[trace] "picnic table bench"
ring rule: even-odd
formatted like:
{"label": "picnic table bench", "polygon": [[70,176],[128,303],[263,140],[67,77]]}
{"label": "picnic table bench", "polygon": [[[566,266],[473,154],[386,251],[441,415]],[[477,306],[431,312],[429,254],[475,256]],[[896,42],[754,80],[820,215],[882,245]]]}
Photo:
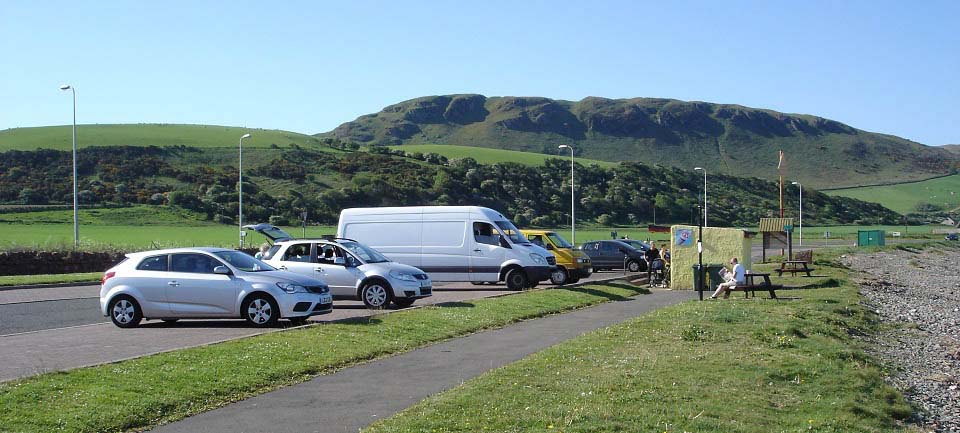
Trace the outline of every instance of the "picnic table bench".
{"label": "picnic table bench", "polygon": [[808,278],[815,269],[808,266],[808,262],[800,260],[789,260],[781,262],[781,267],[776,269],[778,276],[782,276],[783,274],[788,272],[795,276],[797,272],[805,273]]}
{"label": "picnic table bench", "polygon": [[[732,291],[743,291],[746,299],[752,294],[755,298],[755,291],[767,291],[769,294],[771,299],[777,299],[776,290],[784,289],[782,285],[775,285],[771,283],[770,277],[770,273],[755,273],[749,272],[745,274],[745,283],[741,283],[734,287],[725,289],[724,297],[727,298]],[[758,283],[753,279],[758,277],[762,278],[762,281]]]}

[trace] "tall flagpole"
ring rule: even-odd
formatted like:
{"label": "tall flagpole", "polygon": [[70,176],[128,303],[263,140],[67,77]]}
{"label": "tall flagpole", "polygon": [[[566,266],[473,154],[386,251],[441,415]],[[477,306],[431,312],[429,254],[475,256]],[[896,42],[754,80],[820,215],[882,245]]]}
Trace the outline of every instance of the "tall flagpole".
{"label": "tall flagpole", "polygon": [[780,214],[780,218],[784,218],[783,193],[783,174],[782,174],[784,155],[782,149],[779,152],[778,168],[779,180],[779,200]]}

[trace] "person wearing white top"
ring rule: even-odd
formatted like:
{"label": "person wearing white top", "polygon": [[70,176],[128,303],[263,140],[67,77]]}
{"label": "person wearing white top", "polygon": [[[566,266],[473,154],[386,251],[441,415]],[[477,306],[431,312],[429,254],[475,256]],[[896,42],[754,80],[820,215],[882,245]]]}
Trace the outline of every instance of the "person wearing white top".
{"label": "person wearing white top", "polygon": [[724,298],[729,297],[729,292],[724,290],[735,288],[737,284],[745,283],[745,270],[736,257],[730,259],[730,264],[733,265],[733,272],[726,272],[725,268],[721,269],[721,275],[726,281],[718,285],[717,289],[710,298],[715,300],[721,292],[724,292]]}

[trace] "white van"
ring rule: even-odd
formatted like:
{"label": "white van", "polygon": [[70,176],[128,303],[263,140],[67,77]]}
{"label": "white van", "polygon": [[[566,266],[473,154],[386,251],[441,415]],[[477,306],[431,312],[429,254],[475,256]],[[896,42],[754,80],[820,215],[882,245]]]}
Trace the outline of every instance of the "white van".
{"label": "white van", "polygon": [[427,206],[415,207],[354,208],[342,210],[336,236],[357,240],[378,250],[392,260],[419,268],[428,273],[433,281],[469,281],[477,283],[505,281],[512,291],[536,286],[540,281],[548,280],[556,264],[555,257],[545,249],[533,244],[502,214],[488,208],[472,206]]}

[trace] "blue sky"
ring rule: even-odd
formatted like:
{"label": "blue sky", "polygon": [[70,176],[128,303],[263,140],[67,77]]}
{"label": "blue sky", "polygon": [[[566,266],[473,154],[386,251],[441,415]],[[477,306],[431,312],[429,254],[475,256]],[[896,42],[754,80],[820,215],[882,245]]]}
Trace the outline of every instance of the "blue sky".
{"label": "blue sky", "polygon": [[56,88],[65,82],[78,88],[80,123],[192,123],[274,128],[314,134],[399,101],[425,95],[457,93],[539,96],[575,100],[588,96],[621,97],[661,97],[737,104],[833,118],[865,130],[890,133],[931,145],[960,143],[960,120],[957,113],[960,76],[960,2],[942,1],[908,2],[850,1],[761,2],[521,1],[448,2],[353,1],[343,2],[85,1],[56,2],[4,0],[0,10],[0,128],[70,123],[69,96]]}

